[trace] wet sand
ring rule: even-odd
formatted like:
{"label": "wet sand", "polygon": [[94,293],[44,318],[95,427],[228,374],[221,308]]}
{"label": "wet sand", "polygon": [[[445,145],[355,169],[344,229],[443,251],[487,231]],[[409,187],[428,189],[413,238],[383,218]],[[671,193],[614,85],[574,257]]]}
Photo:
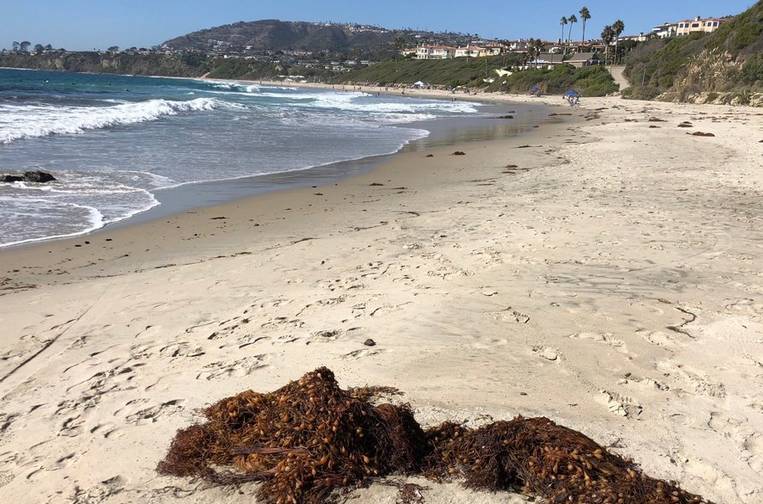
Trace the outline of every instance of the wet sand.
{"label": "wet sand", "polygon": [[[177,429],[196,421],[198,408],[245,389],[272,390],[323,364],[333,369],[342,386],[387,385],[404,390],[421,424],[457,419],[473,425],[518,415],[545,416],[582,432],[618,452],[634,458],[653,477],[678,480],[684,488],[720,502],[755,503],[763,497],[763,299],[763,197],[763,116],[755,109],[631,102],[612,98],[584,100],[583,108],[555,110],[557,121],[515,138],[458,143],[399,153],[367,172],[328,184],[277,192],[177,214],[76,239],[0,251],[0,398],[0,494],[18,502],[252,502],[253,486],[225,489],[159,476],[153,471]],[[507,496],[468,492],[457,486],[424,482],[426,502],[507,502]],[[363,502],[396,502],[397,489],[380,483],[351,495]],[[696,131],[714,133],[715,137],[692,136]],[[676,127],[689,120],[694,128]]]}

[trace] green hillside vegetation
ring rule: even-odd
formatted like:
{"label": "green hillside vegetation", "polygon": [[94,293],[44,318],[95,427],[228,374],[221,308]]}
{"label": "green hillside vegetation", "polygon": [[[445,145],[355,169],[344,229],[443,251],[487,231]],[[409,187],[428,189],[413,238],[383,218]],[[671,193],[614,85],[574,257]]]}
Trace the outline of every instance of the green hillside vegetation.
{"label": "green hillside vegetation", "polygon": [[252,60],[240,58],[218,58],[210,61],[207,77],[219,79],[265,80],[276,79],[283,75],[296,76],[312,81],[326,82],[332,79],[335,74],[321,66],[317,66],[309,68],[299,65],[285,65],[268,62],[259,62]]}
{"label": "green hillside vegetation", "polygon": [[583,96],[594,97],[605,96],[618,91],[619,87],[614,81],[611,75],[604,67],[594,66],[577,69],[569,65],[559,65],[550,70],[545,69],[529,70],[515,73],[507,78],[500,85],[494,85],[491,89],[514,93],[527,93],[532,86],[538,83],[545,94],[561,94],[572,87]]}
{"label": "green hillside vegetation", "polygon": [[[517,93],[527,93],[532,86],[539,83],[545,94],[561,94],[572,86],[584,96],[603,96],[617,91],[618,87],[607,70],[602,67],[591,67],[576,69],[569,65],[560,65],[551,70],[531,70],[519,71],[507,77],[499,78],[495,70],[522,63],[523,55],[511,55],[474,59],[460,58],[448,60],[412,60],[388,61],[337,77],[338,82],[371,84],[385,86],[398,84],[409,85],[419,81],[435,86],[453,88],[464,86],[474,89],[482,88],[489,91]],[[485,82],[486,79],[494,79],[493,83]]]}
{"label": "green hillside vegetation", "polygon": [[697,34],[665,40],[654,40],[636,47],[628,56],[625,74],[633,85],[626,94],[632,98],[749,104],[762,104],[763,82],[763,1],[758,1],[754,6],[731,21],[723,24],[714,34]]}
{"label": "green hillside vegetation", "polygon": [[456,87],[460,86],[475,87],[485,87],[484,79],[497,77],[495,70],[520,62],[520,56],[512,55],[505,57],[500,56],[484,58],[461,58],[445,60],[414,60],[408,59],[390,60],[345,74],[336,79],[340,82],[348,82],[376,84],[383,86],[397,84],[412,84],[419,81],[438,86]]}

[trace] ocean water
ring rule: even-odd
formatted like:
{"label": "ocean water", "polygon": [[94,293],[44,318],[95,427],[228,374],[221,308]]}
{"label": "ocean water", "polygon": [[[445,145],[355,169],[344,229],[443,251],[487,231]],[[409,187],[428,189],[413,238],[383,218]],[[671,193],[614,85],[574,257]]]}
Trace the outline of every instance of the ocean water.
{"label": "ocean water", "polygon": [[154,192],[168,187],[294,171],[345,161],[396,152],[410,141],[422,138],[429,133],[410,124],[442,117],[461,117],[479,114],[479,104],[370,95],[361,93],[236,84],[196,80],[81,74],[0,69],[0,174],[40,169],[54,174],[58,181],[50,184],[0,183],[0,246],[85,233],[143,212],[159,204]]}

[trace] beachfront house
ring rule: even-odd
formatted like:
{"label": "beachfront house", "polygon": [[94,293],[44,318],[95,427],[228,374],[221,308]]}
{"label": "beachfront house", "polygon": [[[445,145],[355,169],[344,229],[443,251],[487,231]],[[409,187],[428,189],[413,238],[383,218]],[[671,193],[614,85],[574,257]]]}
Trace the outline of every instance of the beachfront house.
{"label": "beachfront house", "polygon": [[704,19],[696,16],[694,19],[681,21],[677,24],[676,34],[679,36],[683,36],[698,32],[711,33],[717,30],[724,20],[719,18],[708,18]]}
{"label": "beachfront house", "polygon": [[602,62],[599,54],[595,52],[583,52],[581,53],[575,53],[568,59],[563,62],[573,66],[577,68],[580,68],[602,64]]}
{"label": "beachfront house", "polygon": [[423,60],[441,60],[450,59],[455,58],[456,48],[442,45],[424,45],[418,47],[416,51],[416,59]]}
{"label": "beachfront house", "polygon": [[564,54],[540,53],[536,58],[529,63],[529,67],[533,68],[544,69],[550,69],[558,65],[564,64]]}

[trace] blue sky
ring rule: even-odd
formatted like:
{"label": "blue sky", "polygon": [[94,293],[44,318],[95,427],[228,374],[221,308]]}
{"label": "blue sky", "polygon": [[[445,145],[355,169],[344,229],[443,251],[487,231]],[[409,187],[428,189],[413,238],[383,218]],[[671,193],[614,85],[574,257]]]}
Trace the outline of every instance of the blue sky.
{"label": "blue sky", "polygon": [[114,44],[124,47],[153,45],[175,36],[202,28],[243,20],[273,18],[292,20],[351,22],[375,24],[390,27],[407,27],[465,32],[500,38],[539,37],[551,39],[558,37],[560,18],[577,12],[585,4],[593,15],[587,30],[589,34],[599,34],[603,26],[620,17],[626,24],[626,34],[639,33],[660,22],[696,16],[716,16],[737,13],[754,4],[754,0],[487,0],[480,1],[384,0],[374,2],[357,0],[0,0],[0,47],[9,47],[14,40],[27,40],[72,49],[104,48]]}

